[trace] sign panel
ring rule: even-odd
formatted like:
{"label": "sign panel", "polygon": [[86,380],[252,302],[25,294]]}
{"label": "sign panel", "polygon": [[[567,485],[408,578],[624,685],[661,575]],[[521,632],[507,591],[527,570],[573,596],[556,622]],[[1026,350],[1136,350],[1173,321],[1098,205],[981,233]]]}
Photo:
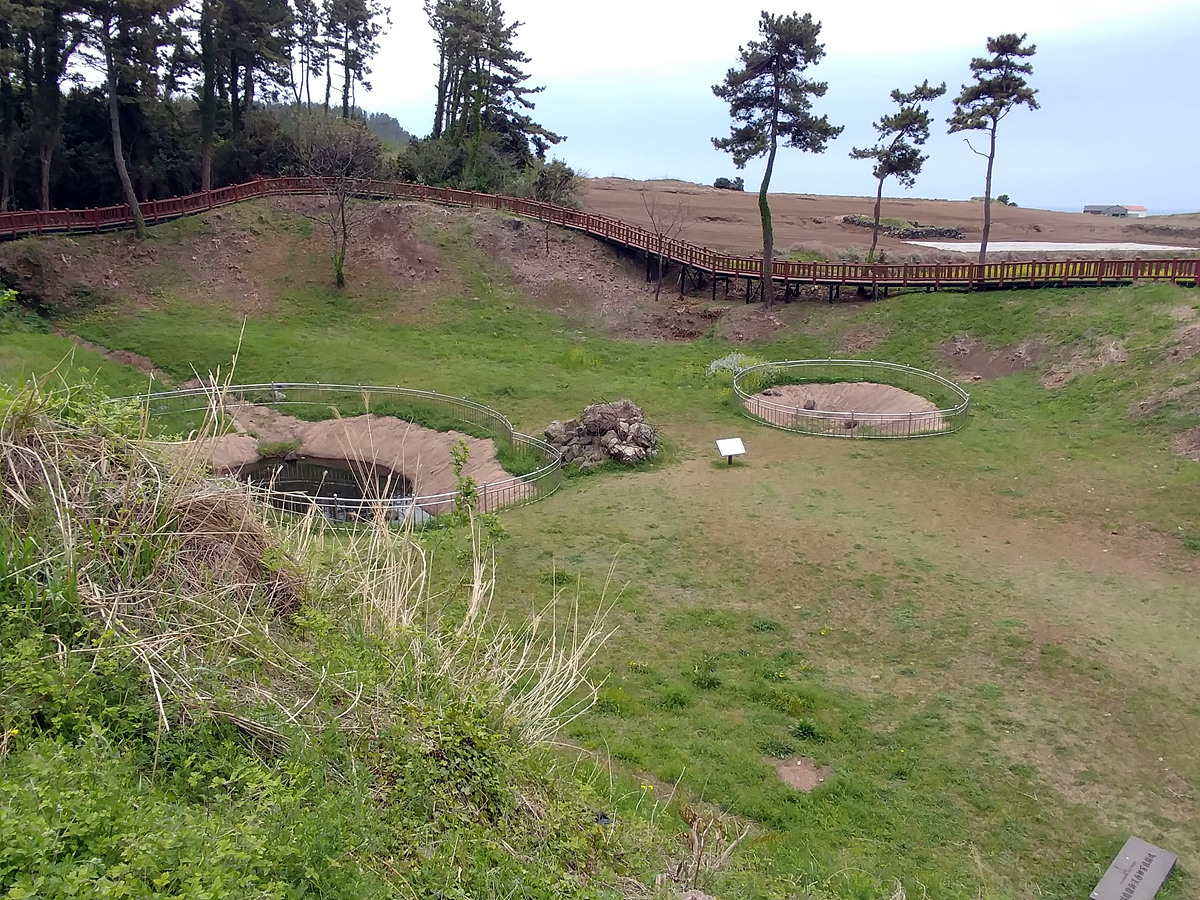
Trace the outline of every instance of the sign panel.
{"label": "sign panel", "polygon": [[1170,874],[1177,860],[1176,855],[1135,837],[1130,837],[1090,896],[1091,900],[1152,900]]}
{"label": "sign panel", "polygon": [[720,455],[728,457],[732,456],[745,454],[746,452],[742,439],[738,438],[716,439],[716,446]]}

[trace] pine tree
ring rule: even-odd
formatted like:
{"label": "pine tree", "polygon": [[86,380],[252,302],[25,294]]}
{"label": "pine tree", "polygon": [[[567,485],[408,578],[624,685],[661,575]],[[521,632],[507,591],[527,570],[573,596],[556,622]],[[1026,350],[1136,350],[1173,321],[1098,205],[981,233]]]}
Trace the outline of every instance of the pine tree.
{"label": "pine tree", "polygon": [[912,187],[928,156],[920,154],[919,148],[928,140],[931,120],[928,111],[921,105],[941,97],[946,91],[946,83],[934,87],[926,80],[909,92],[894,89],[890,98],[900,106],[896,112],[882,117],[873,126],[882,140],[871,148],[854,148],[849,155],[854,159],[875,159],[873,174],[878,183],[874,211],[874,224],[872,242],[867,258],[868,263],[873,262],[879,234],[883,185],[887,178],[893,176],[905,187]]}
{"label": "pine tree", "polygon": [[540,125],[528,114],[536,106],[531,98],[544,88],[527,86],[529,76],[523,68],[531,59],[514,47],[520,22],[507,23],[499,0],[426,0],[425,9],[435,34],[438,57],[437,97],[431,138],[445,138],[454,147],[465,149],[468,157],[466,179],[476,177],[480,152],[485,142],[494,145],[497,154],[521,166],[535,159],[543,159],[549,147],[564,139]]}
{"label": "pine tree", "polygon": [[1026,34],[1007,33],[987,40],[987,48],[990,58],[974,58],[970,64],[973,83],[964,85],[959,96],[955,98],[955,111],[948,120],[949,133],[971,130],[987,131],[989,135],[989,150],[986,154],[977,150],[967,141],[973,152],[987,159],[984,200],[984,222],[978,262],[981,266],[985,262],[991,224],[991,195],[998,123],[1017,107],[1023,105],[1033,110],[1040,108],[1035,98],[1036,90],[1030,88],[1024,76],[1033,74],[1032,64],[1020,61],[1036,54],[1036,45],[1025,45]]}
{"label": "pine tree", "polygon": [[39,189],[41,209],[50,209],[50,180],[52,161],[61,137],[63,110],[62,82],[66,75],[68,65],[83,37],[83,24],[79,16],[79,6],[72,0],[36,0],[21,4],[24,22],[20,35],[25,106],[28,110],[30,130],[38,151],[40,176]]}
{"label": "pine tree", "polygon": [[713,138],[713,146],[730,153],[739,170],[751,159],[764,155],[768,158],[758,197],[763,235],[762,280],[764,300],[769,307],[774,301],[773,272],[774,239],[768,192],[779,143],[807,152],[824,153],[827,142],[840,134],[844,127],[831,125],[826,117],[811,115],[812,98],[825,96],[827,84],[806,79],[803,72],[824,57],[824,46],[817,42],[821,26],[808,15],[775,16],[765,11],[761,15],[759,30],[762,40],[752,41],[739,49],[742,67],[728,70],[724,82],[711,88],[716,96],[728,103],[733,124],[729,138]]}
{"label": "pine tree", "polygon": [[370,72],[369,61],[378,53],[378,39],[385,25],[391,24],[385,9],[375,0],[327,0],[325,31],[328,54],[326,108],[329,102],[330,71],[335,61],[342,71],[342,118],[348,119],[354,105],[354,84],[361,84],[369,90],[371,85],[366,79]]}

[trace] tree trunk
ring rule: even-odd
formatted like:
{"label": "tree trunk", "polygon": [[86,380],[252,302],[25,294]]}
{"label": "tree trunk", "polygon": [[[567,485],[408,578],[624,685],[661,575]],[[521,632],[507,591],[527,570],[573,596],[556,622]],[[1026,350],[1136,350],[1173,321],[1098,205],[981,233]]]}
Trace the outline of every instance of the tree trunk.
{"label": "tree trunk", "polygon": [[211,190],[211,177],[213,146],[216,131],[217,105],[216,97],[217,59],[214,10],[212,0],[205,0],[201,10],[200,35],[200,58],[202,73],[202,83],[199,103],[201,148],[200,159],[201,191]]}
{"label": "tree trunk", "polygon": [[136,236],[143,240],[147,234],[145,221],[136,197],[125,160],[122,141],[117,90],[116,66],[112,51],[111,40],[106,29],[104,37],[104,47],[107,75],[108,102],[110,125],[115,163],[125,199],[131,213]]}
{"label": "tree trunk", "polygon": [[236,50],[230,52],[228,80],[231,134],[234,141],[239,141],[243,125],[242,115],[243,109],[241,93],[242,84],[241,73],[241,66],[238,59],[238,54]]}
{"label": "tree trunk", "polygon": [[994,120],[990,131],[990,147],[986,173],[984,203],[984,222],[978,262],[979,266],[985,264],[987,246],[990,234],[991,220],[991,197],[993,168],[996,146],[996,131],[998,122]]}
{"label": "tree trunk", "polygon": [[350,63],[350,38],[349,33],[350,29],[348,25],[345,30],[343,49],[343,68],[344,80],[342,92],[342,119],[349,119],[350,115],[351,64]]}
{"label": "tree trunk", "polygon": [[779,76],[777,72],[774,81],[773,96],[769,137],[769,151],[765,170],[759,193],[759,205],[763,234],[763,261],[761,278],[764,302],[767,308],[771,307],[774,301],[773,280],[773,257],[774,253],[773,224],[768,199],[768,190],[777,150],[777,120],[779,109]]}
{"label": "tree trunk", "polygon": [[331,97],[331,76],[333,60],[331,54],[325,65],[326,81],[324,103],[323,110],[327,114],[329,110]]}
{"label": "tree trunk", "polygon": [[763,233],[763,249],[761,278],[764,302],[768,308],[772,307],[774,298],[773,287],[773,253],[774,249],[772,217],[768,201],[768,190],[776,153],[776,144],[773,133],[765,172],[760,188],[758,201]]}
{"label": "tree trunk", "polygon": [[51,165],[54,146],[42,143],[39,147],[40,179],[40,190],[41,210],[50,210],[50,185]]}
{"label": "tree trunk", "polygon": [[872,243],[867,258],[868,264],[873,263],[879,235],[881,214],[881,199],[885,177],[878,178],[878,186],[877,195],[874,207],[874,223]]}
{"label": "tree trunk", "polygon": [[446,59],[444,49],[441,49],[439,53],[437,91],[437,95],[433,128],[430,136],[435,139],[441,137],[443,126],[447,95],[446,84]]}
{"label": "tree trunk", "polygon": [[348,227],[345,210],[349,197],[339,189],[338,197],[340,224],[340,239],[336,253],[335,264],[335,280],[338,288],[344,288],[345,284],[344,265],[348,241]]}

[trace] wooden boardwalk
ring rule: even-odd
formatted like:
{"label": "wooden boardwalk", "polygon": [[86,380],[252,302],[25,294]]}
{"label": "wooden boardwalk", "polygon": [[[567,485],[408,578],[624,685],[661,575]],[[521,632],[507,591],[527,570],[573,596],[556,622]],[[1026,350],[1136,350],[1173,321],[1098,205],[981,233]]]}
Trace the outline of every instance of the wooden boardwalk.
{"label": "wooden boardwalk", "polygon": [[[1033,288],[1052,286],[1102,286],[1154,281],[1196,286],[1200,281],[1200,257],[1181,259],[1095,259],[984,263],[880,264],[774,261],[773,278],[788,292],[802,285],[826,285],[831,298],[844,287],[869,289],[873,295],[894,288],[954,289]],[[761,277],[761,259],[722,253],[605,216],[524,199],[399,182],[363,180],[354,183],[354,194],[365,198],[406,200],[495,209],[569,228],[636,251],[646,256],[648,274],[659,259],[678,267],[681,292],[709,285],[715,298],[717,285],[744,279],[748,300]],[[143,202],[140,206],[148,223],[156,223],[263,196],[325,194],[324,181],[311,178],[270,178],[180,197]],[[83,233],[131,227],[132,218],[126,205],[84,210],[20,211],[0,213],[0,239],[51,233]]]}

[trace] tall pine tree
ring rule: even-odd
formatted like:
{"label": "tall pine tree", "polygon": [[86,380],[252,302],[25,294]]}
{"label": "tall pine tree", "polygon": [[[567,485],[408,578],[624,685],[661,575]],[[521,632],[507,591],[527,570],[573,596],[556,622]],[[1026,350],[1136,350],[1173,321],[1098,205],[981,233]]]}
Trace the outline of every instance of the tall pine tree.
{"label": "tall pine tree", "polygon": [[887,178],[894,176],[904,187],[912,187],[927,158],[919,149],[928,139],[931,119],[927,110],[923,105],[940,97],[947,91],[945,83],[935,87],[926,80],[907,93],[895,88],[890,95],[900,108],[894,113],[882,117],[873,125],[881,140],[871,148],[854,148],[849,155],[854,159],[874,159],[873,175],[877,180],[877,194],[874,207],[874,221],[872,243],[867,258],[868,263],[873,262],[879,234],[883,186]]}
{"label": "tall pine tree", "polygon": [[811,114],[812,98],[825,96],[828,84],[807,79],[803,74],[824,56],[824,46],[817,41],[821,26],[808,15],[776,16],[763,11],[758,28],[762,39],[739,48],[741,67],[728,70],[724,82],[711,88],[716,96],[728,103],[733,124],[729,138],[713,138],[714,147],[730,153],[739,170],[751,159],[766,155],[766,167],[758,194],[763,237],[762,274],[763,296],[768,307],[774,301],[773,278],[774,236],[768,193],[779,144],[814,153],[824,152],[827,142],[840,134],[844,127],[831,125],[826,117]]}
{"label": "tall pine tree", "polygon": [[970,64],[973,82],[964,86],[955,101],[954,114],[948,119],[949,133],[971,130],[986,131],[989,137],[989,149],[986,154],[967,143],[975,153],[987,159],[984,200],[984,221],[978,263],[984,265],[991,224],[991,195],[998,123],[1021,104],[1033,110],[1040,108],[1035,98],[1036,90],[1029,87],[1025,77],[1033,72],[1032,64],[1022,61],[1036,54],[1036,45],[1025,45],[1026,34],[1007,33],[987,40],[988,57],[973,59]]}

